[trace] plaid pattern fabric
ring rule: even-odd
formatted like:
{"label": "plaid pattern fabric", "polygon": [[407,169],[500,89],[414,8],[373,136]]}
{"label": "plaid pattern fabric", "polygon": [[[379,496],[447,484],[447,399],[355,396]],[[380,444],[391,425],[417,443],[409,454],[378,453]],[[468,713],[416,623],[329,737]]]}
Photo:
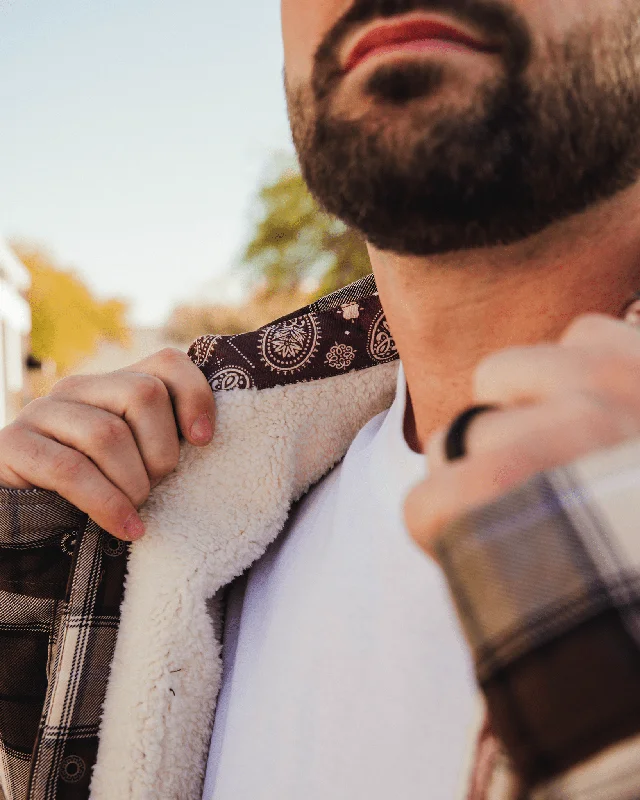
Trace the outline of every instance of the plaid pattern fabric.
{"label": "plaid pattern fabric", "polygon": [[126,546],[88,522],[86,516],[55,494],[38,490],[19,492],[0,489],[0,766],[0,783],[5,800],[87,797],[91,767],[95,761],[99,718],[113,652],[126,565]]}
{"label": "plaid pattern fabric", "polygon": [[[476,660],[479,680],[486,697],[489,722],[479,740],[468,800],[574,800],[624,800],[640,796],[640,628],[638,621],[640,543],[634,538],[640,480],[640,441],[540,476],[493,504],[476,510],[449,527],[438,551]],[[99,724],[116,640],[129,548],[107,534],[57,495],[42,491],[0,491],[0,796],[7,800],[87,800],[98,743]],[[338,375],[392,361],[398,355],[378,299],[372,276],[256,332],[232,337],[202,337],[189,351],[215,391],[257,389]]]}
{"label": "plaid pattern fabric", "polygon": [[[108,535],[58,495],[41,490],[17,491],[0,489],[0,750],[0,790],[8,800],[86,800],[98,748],[99,725],[116,641],[127,566],[128,546]],[[200,366],[214,391],[272,387],[352,372],[399,358],[381,309],[372,275],[256,332],[230,337],[205,336],[193,344],[189,356]]]}
{"label": "plaid pattern fabric", "polygon": [[492,727],[508,754],[515,770],[535,798],[638,798],[640,794],[640,539],[636,531],[640,497],[640,444],[639,440],[591,456],[567,467],[540,474],[496,502],[473,511],[449,526],[437,550],[475,658],[478,677],[486,698]]}

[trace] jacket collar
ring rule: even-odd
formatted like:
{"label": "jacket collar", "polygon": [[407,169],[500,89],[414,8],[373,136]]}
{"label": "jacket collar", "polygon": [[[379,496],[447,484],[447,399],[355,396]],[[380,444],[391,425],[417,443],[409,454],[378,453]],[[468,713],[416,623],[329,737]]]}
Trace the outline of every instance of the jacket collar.
{"label": "jacket collar", "polygon": [[379,301],[372,275],[361,281],[254,333],[231,337],[207,336],[194,343],[189,354],[203,371],[217,395],[216,435],[212,446],[203,450],[184,445],[179,468],[155,490],[143,512],[148,535],[132,547],[118,639],[106,696],[97,762],[94,770],[91,795],[94,800],[110,800],[115,797],[200,799],[216,700],[221,680],[220,644],[206,608],[221,589],[255,562],[282,530],[292,504],[342,458],[354,437],[367,421],[390,405],[395,392],[398,355]]}

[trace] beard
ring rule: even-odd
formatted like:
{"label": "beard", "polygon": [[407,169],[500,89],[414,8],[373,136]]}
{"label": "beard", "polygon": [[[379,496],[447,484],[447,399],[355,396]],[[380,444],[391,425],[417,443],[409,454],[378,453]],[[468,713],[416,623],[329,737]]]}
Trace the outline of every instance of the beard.
{"label": "beard", "polygon": [[[597,30],[577,27],[564,42],[549,42],[537,58],[526,22],[506,5],[486,0],[358,0],[317,49],[311,84],[286,88],[293,137],[302,170],[311,192],[324,209],[361,233],[376,248],[406,255],[422,256],[511,244],[529,238],[554,223],[581,212],[631,186],[640,176],[640,30],[638,8],[626,7]],[[365,108],[357,118],[341,110],[339,99],[343,76],[337,54],[347,35],[367,21],[418,10],[451,12],[500,45],[500,68],[495,77],[475,87],[463,108],[458,101],[433,103],[451,77],[446,62],[415,60],[382,65],[367,78],[362,89]]]}

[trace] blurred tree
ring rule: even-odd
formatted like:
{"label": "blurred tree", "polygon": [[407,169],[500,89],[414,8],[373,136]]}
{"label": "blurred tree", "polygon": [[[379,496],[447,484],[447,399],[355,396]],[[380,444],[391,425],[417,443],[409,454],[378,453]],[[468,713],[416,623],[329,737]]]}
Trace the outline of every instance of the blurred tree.
{"label": "blurred tree", "polygon": [[258,212],[255,233],[244,254],[244,263],[254,278],[263,284],[267,291],[275,293],[287,293],[300,290],[309,285],[314,285],[313,296],[319,296],[332,292],[362,277],[372,271],[364,242],[358,234],[322,210],[311,195],[298,168],[280,159],[274,163],[275,177],[269,179],[258,193]]}
{"label": "blurred tree", "polygon": [[176,343],[182,345],[190,344],[198,337],[205,334],[233,335],[256,329],[307,304],[309,295],[298,290],[288,293],[274,292],[261,288],[254,292],[247,302],[237,306],[215,305],[182,305],[173,310],[165,329],[166,335]]}
{"label": "blurred tree", "polygon": [[100,340],[111,340],[126,344],[128,340],[128,328],[126,322],[127,304],[117,299],[102,301],[95,298],[85,284],[72,272],[61,269],[47,252],[40,248],[21,242],[13,243],[12,247],[31,275],[32,283],[28,296],[32,314],[31,352],[39,362],[55,362],[58,375],[65,375],[82,359],[93,352]]}
{"label": "blurred tree", "polygon": [[167,323],[166,332],[177,343],[186,344],[203,334],[235,334],[255,329],[306,305],[313,300],[351,283],[371,272],[369,257],[362,237],[322,210],[311,195],[298,168],[287,158],[275,158],[271,174],[257,194],[257,210],[254,233],[242,256],[240,268],[248,279],[248,300],[240,306],[210,305],[183,305],[176,308]]}

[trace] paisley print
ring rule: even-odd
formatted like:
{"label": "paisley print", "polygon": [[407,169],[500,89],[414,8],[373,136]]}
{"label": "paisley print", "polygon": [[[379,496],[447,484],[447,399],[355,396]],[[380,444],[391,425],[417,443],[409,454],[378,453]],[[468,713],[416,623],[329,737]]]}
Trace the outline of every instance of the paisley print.
{"label": "paisley print", "polygon": [[196,365],[201,368],[206,366],[213,355],[215,350],[215,346],[218,341],[224,337],[216,335],[209,335],[201,337],[195,341],[190,349],[189,354]]}
{"label": "paisley print", "polygon": [[397,359],[398,355],[397,349],[384,313],[381,309],[374,319],[369,330],[368,345],[368,351],[370,355],[376,362],[383,363]]}
{"label": "paisley print", "polygon": [[220,370],[213,375],[210,379],[210,385],[214,391],[227,391],[253,388],[253,381],[250,374],[242,368],[236,366],[232,366]]}
{"label": "paisley print", "polygon": [[294,372],[305,366],[314,358],[320,342],[320,329],[316,316],[312,313],[265,327],[261,333],[260,340],[260,356],[262,361],[268,365],[271,370],[278,372]]}
{"label": "paisley print", "polygon": [[215,392],[241,389],[265,389],[321,379],[394,361],[398,358],[397,350],[381,308],[373,277],[368,277],[310,305],[295,313],[275,321],[255,331],[226,336],[206,335],[194,342],[189,351],[190,357],[200,368]]}
{"label": "paisley print", "polygon": [[350,367],[356,355],[356,350],[349,345],[336,343],[328,352],[326,358],[325,363],[329,366],[337,370],[345,370]]}

